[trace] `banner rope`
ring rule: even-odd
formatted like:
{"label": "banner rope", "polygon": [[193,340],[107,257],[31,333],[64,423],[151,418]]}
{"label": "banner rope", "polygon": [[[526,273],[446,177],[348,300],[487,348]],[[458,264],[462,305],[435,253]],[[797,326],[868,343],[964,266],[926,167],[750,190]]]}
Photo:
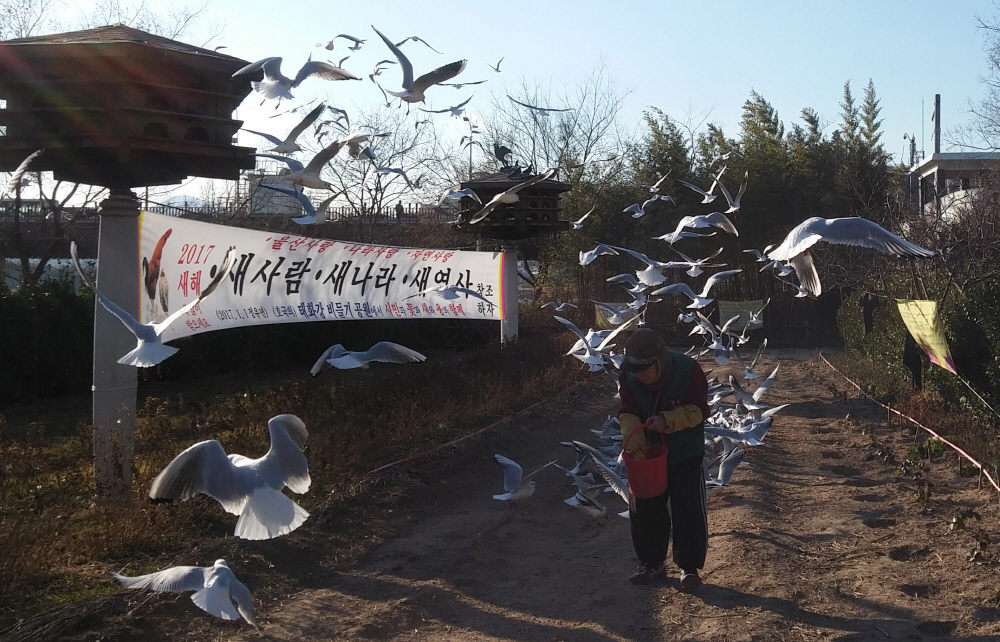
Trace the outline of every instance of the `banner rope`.
{"label": "banner rope", "polygon": [[[374,474],[406,462],[414,460],[459,443],[489,430],[548,401],[549,397],[534,403],[473,432],[434,447],[402,458],[378,467],[368,472],[365,476]],[[559,394],[566,394],[586,383],[593,381],[601,375],[596,375],[587,378],[563,390]]]}
{"label": "banner rope", "polygon": [[911,417],[897,410],[878,401],[866,392],[856,383],[838,369],[820,352],[819,356],[823,361],[828,366],[854,387],[863,395],[879,406],[909,421],[920,428],[924,430],[951,448],[963,457],[971,462],[974,467],[978,468],[994,488],[1000,493],[1000,486],[980,462],[976,460],[959,447],[943,437],[931,429],[925,426]]}

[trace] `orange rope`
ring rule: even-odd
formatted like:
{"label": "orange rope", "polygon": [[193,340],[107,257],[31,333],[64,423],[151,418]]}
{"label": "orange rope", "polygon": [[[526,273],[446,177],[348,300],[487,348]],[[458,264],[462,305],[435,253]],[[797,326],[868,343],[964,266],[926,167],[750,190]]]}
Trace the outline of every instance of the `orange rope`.
{"label": "orange rope", "polygon": [[836,372],[866,397],[875,403],[889,411],[909,421],[928,432],[934,437],[950,447],[973,464],[988,480],[995,489],[1000,493],[1000,486],[986,470],[983,465],[972,457],[959,447],[941,436],[939,434],[907,415],[878,401],[865,392],[860,386],[849,378],[829,362],[821,352],[819,356],[828,366]]}

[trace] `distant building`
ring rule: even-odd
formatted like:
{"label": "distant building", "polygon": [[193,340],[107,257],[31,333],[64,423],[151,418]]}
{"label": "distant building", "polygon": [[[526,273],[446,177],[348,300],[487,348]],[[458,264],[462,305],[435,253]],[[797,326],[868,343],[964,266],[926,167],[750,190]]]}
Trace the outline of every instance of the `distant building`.
{"label": "distant building", "polygon": [[983,186],[985,177],[1000,169],[1000,152],[953,152],[951,153],[935,153],[911,167],[908,176],[909,185],[908,190],[910,204],[919,208],[924,214],[945,217],[953,216],[969,205]]}
{"label": "distant building", "polygon": [[278,191],[262,187],[266,184],[290,189],[298,187],[282,175],[264,175],[252,177],[250,181],[251,196],[250,201],[250,212],[252,216],[300,216],[304,214],[302,206],[296,198]]}

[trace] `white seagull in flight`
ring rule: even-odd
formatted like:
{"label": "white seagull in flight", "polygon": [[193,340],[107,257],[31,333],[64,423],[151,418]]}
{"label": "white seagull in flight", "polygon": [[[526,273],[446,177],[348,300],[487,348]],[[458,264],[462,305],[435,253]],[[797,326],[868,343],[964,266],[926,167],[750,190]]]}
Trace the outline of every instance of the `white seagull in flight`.
{"label": "white seagull in flight", "polygon": [[236,255],[232,247],[228,250],[219,266],[211,266],[216,271],[214,277],[195,299],[183,306],[159,323],[142,324],[131,315],[110,300],[94,286],[84,274],[80,266],[75,242],[71,242],[70,249],[72,261],[83,283],[94,292],[99,302],[127,328],[137,338],[137,346],[119,359],[117,363],[139,367],[150,367],[156,365],[176,353],[179,349],[161,343],[161,335],[172,323],[186,314],[214,291],[229,274],[236,261]]}
{"label": "white seagull in flight", "polygon": [[865,218],[855,217],[827,219],[813,216],[793,228],[779,245],[768,253],[769,259],[790,262],[803,288],[812,296],[818,297],[822,291],[818,273],[809,249],[820,241],[836,244],[864,247],[899,256],[917,258],[929,258],[935,256],[936,252],[918,246],[907,241]]}
{"label": "white seagull in flight", "polygon": [[467,60],[458,61],[445,65],[414,79],[412,65],[399,48],[373,26],[373,28],[397,59],[403,72],[402,92],[386,91],[390,94],[408,103],[424,102],[426,89],[434,85],[449,80],[460,74],[466,68]]}
{"label": "white seagull in flight", "polygon": [[188,448],[174,458],[154,479],[148,496],[155,502],[185,500],[199,493],[208,495],[219,502],[226,512],[240,516],[235,529],[235,537],[251,540],[271,539],[295,531],[310,515],[280,491],[287,486],[292,492],[300,494],[307,492],[311,483],[307,462],[303,451],[308,435],[305,425],[296,415],[284,414],[270,418],[267,425],[271,443],[267,454],[255,460],[238,454],[228,455],[217,440],[202,441]]}
{"label": "white seagull in flight", "polygon": [[311,369],[310,374],[314,377],[331,368],[344,369],[367,368],[370,362],[395,363],[399,364],[424,362],[426,358],[423,354],[396,343],[381,340],[366,351],[348,351],[340,344],[336,344],[327,349],[320,357]]}
{"label": "white seagull in flight", "polygon": [[306,79],[314,76],[324,80],[332,81],[343,80],[360,80],[362,79],[345,70],[326,62],[309,60],[299,69],[294,79],[290,79],[281,73],[280,66],[282,61],[282,57],[269,57],[250,64],[233,73],[233,77],[254,72],[261,69],[264,73],[264,81],[251,81],[251,86],[266,99],[294,99],[289,90],[296,88]]}
{"label": "white seagull in flight", "polygon": [[248,129],[244,129],[244,131],[261,136],[276,146],[268,151],[269,153],[284,154],[289,154],[303,150],[296,142],[297,137],[316,120],[326,107],[325,104],[321,103],[302,119],[290,132],[284,140],[279,139],[273,135]]}
{"label": "white seagull in flight", "polygon": [[191,598],[195,605],[213,616],[227,620],[238,620],[241,616],[250,624],[260,631],[260,626],[256,620],[250,592],[234,575],[224,559],[218,559],[211,567],[179,566],[144,575],[131,577],[112,572],[113,578],[126,589],[145,589],[158,592],[180,592],[195,591]]}

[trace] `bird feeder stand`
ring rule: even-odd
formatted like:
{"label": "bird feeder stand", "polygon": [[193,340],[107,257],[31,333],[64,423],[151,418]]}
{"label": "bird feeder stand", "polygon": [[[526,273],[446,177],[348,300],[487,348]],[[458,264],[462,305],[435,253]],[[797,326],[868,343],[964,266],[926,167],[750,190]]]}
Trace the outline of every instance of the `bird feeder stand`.
{"label": "bird feeder stand", "polygon": [[[571,222],[559,220],[561,196],[572,188],[568,183],[550,179],[527,187],[518,193],[519,201],[498,206],[483,220],[471,225],[469,221],[482,206],[469,197],[461,198],[458,219],[452,226],[457,230],[476,234],[479,239],[500,240],[503,248],[503,285],[501,319],[501,342],[505,343],[516,340],[518,332],[518,288],[519,280],[517,268],[519,242],[546,236],[555,236],[558,232],[570,230]],[[471,188],[485,204],[496,195],[530,179],[533,175],[521,173],[518,167],[462,183],[460,188]]]}
{"label": "bird feeder stand", "polygon": [[[251,91],[250,76],[230,77],[248,61],[184,44],[118,24],[94,29],[0,42],[0,124],[7,134],[0,137],[0,171],[12,171],[34,150],[46,150],[31,163],[30,171],[52,171],[56,180],[108,187],[110,196],[100,204],[97,283],[103,293],[122,308],[139,319],[139,203],[131,188],[180,183],[189,176],[237,180],[241,170],[254,168],[254,149],[233,146],[233,137],[243,123],[232,119],[232,112]],[[137,378],[135,368],[116,362],[136,344],[133,335],[95,300],[93,376],[93,411],[96,488],[103,499],[121,499],[131,494]]]}

